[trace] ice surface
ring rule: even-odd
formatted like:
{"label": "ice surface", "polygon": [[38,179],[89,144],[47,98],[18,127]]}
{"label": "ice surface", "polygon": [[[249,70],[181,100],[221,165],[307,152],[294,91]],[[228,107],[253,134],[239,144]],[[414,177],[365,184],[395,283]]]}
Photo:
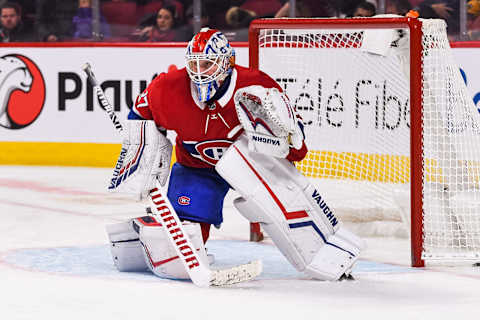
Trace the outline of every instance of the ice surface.
{"label": "ice surface", "polygon": [[143,205],[122,196],[109,194],[104,190],[111,170],[93,168],[29,167],[0,166],[0,319],[152,319],[330,319],[472,319],[480,309],[480,268],[471,267],[414,269],[409,267],[409,244],[407,239],[383,238],[366,238],[369,246],[354,269],[355,281],[330,283],[311,280],[291,267],[269,240],[262,243],[248,243],[248,223],[232,208],[230,195],[225,207],[225,222],[220,230],[213,229],[207,249],[216,256],[215,267],[223,267],[260,258],[264,260],[264,272],[257,280],[224,288],[197,288],[191,282],[160,279],[148,273],[121,273],[116,271],[111,261],[104,225],[143,214]]}

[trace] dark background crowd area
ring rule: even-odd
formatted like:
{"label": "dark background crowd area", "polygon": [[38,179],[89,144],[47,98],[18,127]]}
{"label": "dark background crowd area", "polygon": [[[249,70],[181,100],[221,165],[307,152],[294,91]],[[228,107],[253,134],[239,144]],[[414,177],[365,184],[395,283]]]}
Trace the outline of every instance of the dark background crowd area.
{"label": "dark background crowd area", "polygon": [[290,8],[291,2],[287,0],[120,0],[0,0],[1,16],[0,41],[7,42],[109,41],[114,42],[188,42],[200,26],[208,26],[222,30],[231,41],[248,41],[248,28],[251,21],[257,18],[274,17],[366,17],[381,13],[404,15],[413,9],[423,18],[440,18],[446,20],[448,27],[448,33],[451,40],[480,40],[480,0],[464,1],[467,12],[463,33],[461,26],[461,0],[295,0],[295,9]]}

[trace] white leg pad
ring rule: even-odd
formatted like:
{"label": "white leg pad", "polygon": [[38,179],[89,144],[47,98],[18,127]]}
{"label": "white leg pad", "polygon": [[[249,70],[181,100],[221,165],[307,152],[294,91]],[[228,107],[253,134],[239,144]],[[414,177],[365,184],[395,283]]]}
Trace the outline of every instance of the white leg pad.
{"label": "white leg pad", "polygon": [[292,265],[299,271],[304,271],[306,263],[304,257],[294,243],[289,238],[289,231],[287,225],[275,224],[273,221],[264,210],[255,203],[255,201],[248,201],[241,197],[234,199],[234,205],[239,212],[248,220],[251,222],[260,222],[263,229],[272,239],[277,247]]}
{"label": "white leg pad", "polygon": [[364,246],[363,241],[344,229],[332,210],[328,206],[326,201],[309,181],[287,160],[270,157],[259,153],[249,152],[245,139],[239,139],[227,151],[216,165],[216,169],[219,173],[242,197],[234,201],[235,206],[250,222],[259,222],[278,248],[295,268],[300,271],[304,271],[314,278],[322,280],[336,280],[344,273],[349,271]]}
{"label": "white leg pad", "polygon": [[248,201],[241,197],[237,197],[239,198],[234,199],[233,204],[237,209],[245,218],[251,222],[260,222],[266,224],[274,222],[264,213],[262,207],[258,206],[256,202],[252,201]]}
{"label": "white leg pad", "polygon": [[[145,259],[150,270],[156,275],[163,278],[180,279],[189,279],[188,273],[176,253],[175,249],[170,243],[162,226],[142,226],[140,229],[140,240],[143,246]],[[208,265],[208,260],[203,242],[201,231],[200,224],[186,221],[183,225],[185,231],[191,239],[193,245],[199,253],[199,257],[204,263]]]}
{"label": "white leg pad", "polygon": [[290,229],[286,224],[267,222],[268,217],[266,213],[261,211],[260,207],[252,201],[248,201],[241,197],[234,200],[234,205],[241,214],[251,222],[259,222],[264,230],[272,239],[278,248],[287,259],[298,271],[302,271],[314,278],[319,280],[336,281],[345,273],[349,274],[361,251],[365,246],[363,240],[353,234],[342,226],[338,228],[335,234],[329,235],[326,242],[322,239],[314,229],[308,229],[302,228],[296,229]]}
{"label": "white leg pad", "polygon": [[134,230],[132,221],[133,219],[119,223],[107,225],[106,229],[110,242],[110,248],[114,264],[118,270],[124,272],[147,271],[148,268],[144,258],[143,248],[140,242],[138,233]]}

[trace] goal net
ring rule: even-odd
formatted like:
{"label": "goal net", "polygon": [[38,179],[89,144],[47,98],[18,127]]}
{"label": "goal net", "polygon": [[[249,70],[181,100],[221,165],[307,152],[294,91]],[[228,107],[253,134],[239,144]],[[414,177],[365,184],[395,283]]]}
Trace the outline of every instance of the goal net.
{"label": "goal net", "polygon": [[445,261],[480,260],[480,115],[466,89],[459,70],[453,59],[443,20],[431,20],[383,17],[354,19],[266,19],[253,21],[250,31],[250,66],[266,72],[283,87],[303,119],[309,152],[305,160],[296,165],[303,174],[311,179],[340,217],[361,236],[399,236],[410,237],[412,242],[412,266],[422,266],[424,261],[437,260]]}

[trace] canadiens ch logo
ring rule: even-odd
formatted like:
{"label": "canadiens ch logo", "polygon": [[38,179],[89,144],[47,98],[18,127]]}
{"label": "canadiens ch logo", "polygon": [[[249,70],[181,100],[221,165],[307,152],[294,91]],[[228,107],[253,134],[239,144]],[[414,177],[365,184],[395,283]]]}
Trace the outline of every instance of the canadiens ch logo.
{"label": "canadiens ch logo", "polygon": [[42,74],[36,64],[31,60],[23,55],[15,54],[7,55],[0,58],[0,126],[10,129],[21,129],[31,124],[36,120],[43,108],[45,100],[45,82]]}
{"label": "canadiens ch logo", "polygon": [[[196,151],[198,152],[200,156],[199,158],[208,163],[212,165],[216,165],[216,164],[220,159],[229,147],[231,146],[232,142],[227,140],[210,140],[212,141],[207,141],[196,144],[195,147]],[[196,155],[191,154],[194,156]]]}
{"label": "canadiens ch logo", "polygon": [[180,196],[178,199],[178,204],[181,205],[188,205],[190,204],[190,200],[191,200],[189,197],[185,196]]}

